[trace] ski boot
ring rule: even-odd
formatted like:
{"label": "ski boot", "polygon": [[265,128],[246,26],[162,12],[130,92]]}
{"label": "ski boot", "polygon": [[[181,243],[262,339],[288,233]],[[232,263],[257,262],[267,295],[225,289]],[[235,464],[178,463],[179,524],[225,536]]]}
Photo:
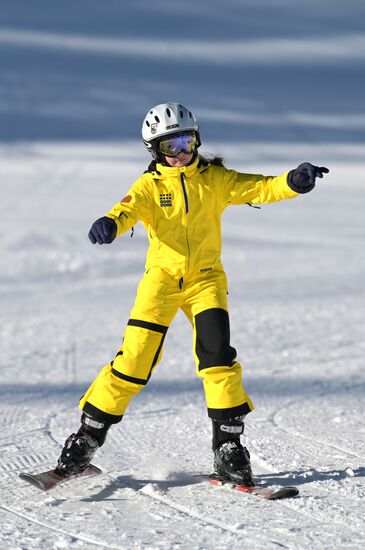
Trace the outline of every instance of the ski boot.
{"label": "ski boot", "polygon": [[107,431],[110,426],[102,422],[96,421],[89,416],[83,413],[81,420],[82,425],[77,433],[72,434],[67,438],[58,461],[56,471],[64,475],[76,475],[81,473],[88,468],[96,450],[104,443]]}
{"label": "ski boot", "polygon": [[254,481],[250,461],[250,456],[248,450],[240,444],[240,436],[244,430],[243,417],[234,417],[236,418],[221,421],[213,420],[213,440],[214,462],[214,469],[213,478],[217,479],[223,482],[228,481],[241,485],[248,486],[254,486]]}

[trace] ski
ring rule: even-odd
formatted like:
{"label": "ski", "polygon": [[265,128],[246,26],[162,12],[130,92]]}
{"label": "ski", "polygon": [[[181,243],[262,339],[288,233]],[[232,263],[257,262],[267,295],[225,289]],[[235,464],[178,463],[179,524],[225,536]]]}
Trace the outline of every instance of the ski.
{"label": "ski", "polygon": [[44,491],[47,491],[53,488],[62,483],[73,479],[85,477],[92,477],[100,474],[103,472],[99,468],[91,464],[90,464],[86,470],[79,474],[75,474],[71,475],[63,474],[54,469],[35,474],[23,472],[19,474],[20,478],[35,486]]}
{"label": "ski", "polygon": [[209,477],[209,482],[213,485],[218,486],[222,486],[245,493],[254,495],[266,500],[276,500],[294,497],[298,495],[299,491],[297,487],[260,487],[256,485],[252,486],[248,486],[240,485],[230,481],[223,481],[214,477],[214,475]]}

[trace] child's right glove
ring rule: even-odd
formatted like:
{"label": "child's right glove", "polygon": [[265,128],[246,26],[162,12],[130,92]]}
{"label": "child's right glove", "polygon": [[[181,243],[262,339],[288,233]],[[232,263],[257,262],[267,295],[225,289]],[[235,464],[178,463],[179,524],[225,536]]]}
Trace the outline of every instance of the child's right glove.
{"label": "child's right glove", "polygon": [[94,222],[89,232],[88,236],[91,242],[94,244],[97,242],[101,245],[102,244],[110,244],[115,238],[117,231],[117,226],[116,222],[112,219],[105,216],[100,218]]}

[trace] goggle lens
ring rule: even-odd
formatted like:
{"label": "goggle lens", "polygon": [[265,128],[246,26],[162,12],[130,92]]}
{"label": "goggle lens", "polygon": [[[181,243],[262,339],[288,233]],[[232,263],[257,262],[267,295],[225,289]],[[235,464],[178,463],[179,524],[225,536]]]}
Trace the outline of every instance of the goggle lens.
{"label": "goggle lens", "polygon": [[197,138],[195,132],[185,132],[169,136],[160,140],[159,145],[159,149],[162,154],[169,157],[176,157],[180,152],[184,152],[190,154],[194,152],[196,148],[197,144]]}

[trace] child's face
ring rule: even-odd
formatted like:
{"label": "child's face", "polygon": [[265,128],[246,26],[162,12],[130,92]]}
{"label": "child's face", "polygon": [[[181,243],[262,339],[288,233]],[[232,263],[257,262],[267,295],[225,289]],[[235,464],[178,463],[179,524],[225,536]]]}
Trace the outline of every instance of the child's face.
{"label": "child's face", "polygon": [[191,161],[193,157],[193,153],[189,154],[185,153],[181,151],[176,157],[171,157],[165,156],[166,161],[170,166],[174,166],[179,167],[188,165]]}

